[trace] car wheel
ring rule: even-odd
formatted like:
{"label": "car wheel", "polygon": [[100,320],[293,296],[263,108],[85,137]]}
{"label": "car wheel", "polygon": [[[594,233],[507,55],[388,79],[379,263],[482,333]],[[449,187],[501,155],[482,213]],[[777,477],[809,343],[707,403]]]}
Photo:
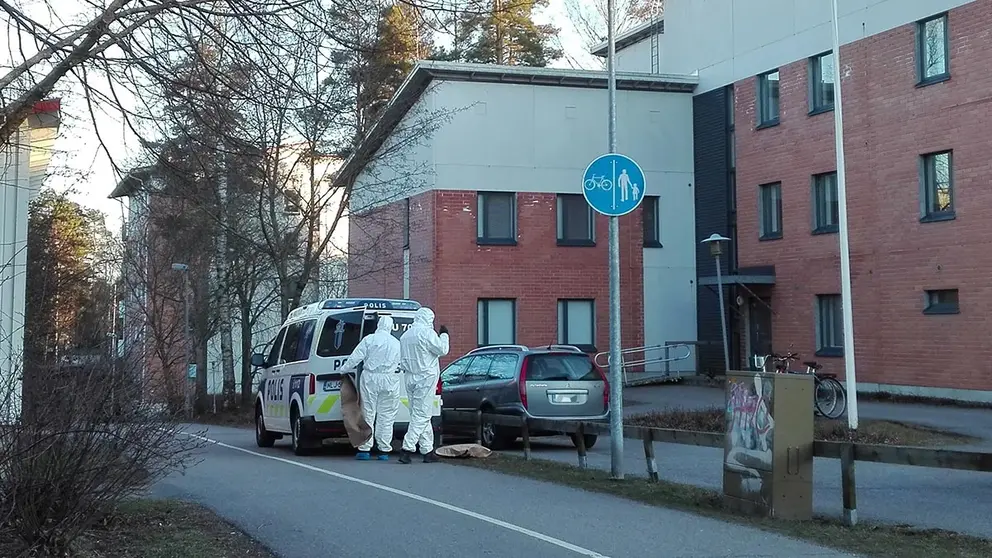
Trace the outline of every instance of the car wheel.
{"label": "car wheel", "polygon": [[300,456],[308,455],[309,450],[303,438],[301,418],[298,411],[294,410],[291,416],[292,444],[292,448],[295,455]]}
{"label": "car wheel", "polygon": [[256,443],[258,447],[265,448],[273,447],[275,441],[275,437],[267,431],[265,427],[263,414],[260,408],[256,408],[255,419],[255,423]]}
{"label": "car wheel", "polygon": [[[583,436],[583,439],[586,450],[590,449],[594,446],[598,439],[598,435],[587,434]],[[578,434],[568,434],[574,444],[577,448],[579,446],[578,439]]]}

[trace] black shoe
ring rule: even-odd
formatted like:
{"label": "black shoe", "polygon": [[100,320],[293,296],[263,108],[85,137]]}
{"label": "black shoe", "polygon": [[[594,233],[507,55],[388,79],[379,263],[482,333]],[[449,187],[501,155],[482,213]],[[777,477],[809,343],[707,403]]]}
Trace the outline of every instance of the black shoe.
{"label": "black shoe", "polygon": [[431,450],[431,452],[423,456],[423,463],[435,463],[439,461],[439,458],[435,452]]}
{"label": "black shoe", "polygon": [[412,461],[411,457],[412,453],[404,450],[398,460],[399,463],[404,464],[410,464]]}

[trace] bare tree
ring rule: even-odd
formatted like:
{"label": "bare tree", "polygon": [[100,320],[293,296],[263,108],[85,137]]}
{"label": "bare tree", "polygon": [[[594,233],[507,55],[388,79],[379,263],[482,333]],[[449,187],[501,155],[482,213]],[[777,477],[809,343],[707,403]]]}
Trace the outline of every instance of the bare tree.
{"label": "bare tree", "polygon": [[[607,40],[607,0],[565,0],[565,5],[569,20],[575,30],[582,39],[588,49]],[[618,35],[632,28],[653,18],[659,19],[663,16],[664,0],[616,0],[615,7],[616,34]]]}

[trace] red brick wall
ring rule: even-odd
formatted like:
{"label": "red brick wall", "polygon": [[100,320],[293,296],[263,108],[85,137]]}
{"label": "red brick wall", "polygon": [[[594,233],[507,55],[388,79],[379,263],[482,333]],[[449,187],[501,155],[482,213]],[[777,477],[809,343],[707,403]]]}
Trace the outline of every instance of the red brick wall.
{"label": "red brick wall", "polygon": [[[557,302],[559,298],[593,298],[596,302],[596,342],[598,350],[607,350],[609,333],[607,219],[597,215],[596,227],[597,247],[558,247],[556,243],[556,198],[554,194],[517,194],[518,244],[514,246],[478,246],[476,240],[477,194],[473,191],[433,191],[415,197],[411,205],[414,225],[411,235],[411,297],[433,308],[437,316],[437,325],[446,324],[452,331],[452,348],[446,363],[477,346],[477,302],[479,298],[515,298],[517,302],[517,339],[520,344],[537,345],[557,342]],[[639,211],[621,218],[621,268],[623,345],[630,347],[643,345],[643,263],[641,218]],[[355,296],[398,296],[402,294],[402,281],[398,291],[381,289],[380,273],[350,279],[350,295]],[[398,202],[386,211],[402,211],[403,203]],[[388,249],[401,254],[401,241]],[[363,221],[352,218],[352,226],[358,226]]]}
{"label": "red brick wall", "polygon": [[[988,178],[992,173],[992,135],[988,134],[992,116],[992,0],[980,0],[949,12],[950,81],[916,88],[914,45],[915,23],[842,47],[845,141],[857,372],[859,382],[972,389],[992,389],[992,342],[986,328],[992,292],[988,276],[992,266],[992,228],[986,224],[992,201]],[[838,234],[811,236],[811,174],[835,170],[832,112],[808,117],[806,59],[781,67],[780,126],[755,131],[755,78],[736,83],[737,169],[740,266],[774,264],[778,280],[773,292],[775,350],[785,352],[791,343],[802,355],[812,357],[815,348],[814,295],[840,293]],[[920,224],[918,162],[920,154],[953,148],[953,181],[957,220]],[[764,242],[758,241],[757,185],[782,181],[784,239]],[[959,288],[961,314],[945,316],[923,316],[924,289]],[[819,358],[828,371],[844,374],[842,358]]]}

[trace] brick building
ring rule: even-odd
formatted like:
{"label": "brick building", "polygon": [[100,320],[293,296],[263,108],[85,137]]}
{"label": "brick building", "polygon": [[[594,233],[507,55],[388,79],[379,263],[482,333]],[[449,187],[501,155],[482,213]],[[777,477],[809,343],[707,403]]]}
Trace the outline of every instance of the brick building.
{"label": "brick building", "polygon": [[[845,142],[856,358],[860,389],[992,401],[992,341],[986,332],[991,311],[987,275],[992,268],[992,232],[982,218],[992,207],[992,194],[987,187],[992,139],[986,130],[992,119],[992,0],[839,0]],[[700,81],[693,100],[697,234],[721,233],[732,238],[734,246],[724,258],[734,363],[746,367],[750,355],[792,349],[840,374],[844,374],[834,136],[830,3],[804,0],[748,0],[747,9],[734,9],[741,1],[708,2],[668,0],[661,34],[641,33],[618,54],[621,71],[695,73]],[[699,340],[721,339],[712,259],[699,253]],[[719,349],[700,353],[701,367],[720,359]]]}
{"label": "brick building", "polygon": [[[356,155],[346,163],[338,180],[356,180],[350,218],[349,296],[412,297],[435,310],[438,322],[451,328],[453,345],[447,361],[480,345],[514,343],[533,345],[572,343],[590,352],[607,350],[609,337],[607,219],[591,210],[583,198],[581,180],[587,164],[606,150],[607,134],[605,72],[425,62],[416,67]],[[692,96],[695,78],[670,75],[620,74],[618,78],[618,149],[638,161],[648,177],[643,207],[621,219],[622,344],[632,347],[695,339],[695,241],[693,237]],[[675,364],[693,371],[692,359]]]}

